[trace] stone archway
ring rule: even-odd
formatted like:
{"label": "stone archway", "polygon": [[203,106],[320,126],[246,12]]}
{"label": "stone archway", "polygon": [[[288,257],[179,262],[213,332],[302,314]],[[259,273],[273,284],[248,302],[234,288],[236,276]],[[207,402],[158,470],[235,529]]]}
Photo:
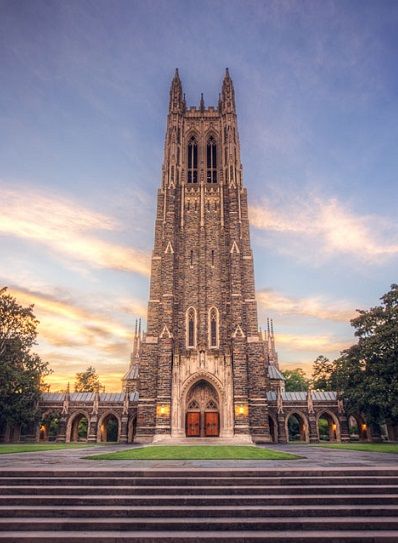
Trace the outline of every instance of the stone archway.
{"label": "stone archway", "polygon": [[329,411],[324,411],[319,414],[317,420],[317,425],[319,440],[322,441],[340,441],[340,427],[339,422],[337,418],[334,414]]}
{"label": "stone archway", "polygon": [[88,438],[89,416],[85,413],[81,411],[73,414],[68,422],[67,428],[66,441],[69,442],[86,442]]}
{"label": "stone archway", "polygon": [[192,385],[188,391],[185,402],[186,424],[186,437],[218,437],[220,432],[220,401],[219,396],[214,386],[203,378]]}
{"label": "stone archway", "polygon": [[309,427],[307,418],[301,412],[295,411],[290,413],[287,417],[286,422],[286,434],[288,437],[288,442],[309,442]]}
{"label": "stone archway", "polygon": [[348,418],[349,433],[351,441],[368,441],[369,439],[368,430],[367,425],[364,419],[360,416],[351,414]]}
{"label": "stone archway", "polygon": [[97,442],[118,442],[120,434],[120,422],[119,418],[114,412],[108,412],[103,415],[99,421],[98,425],[98,429]]}
{"label": "stone archway", "polygon": [[37,435],[36,437],[37,441],[56,441],[60,428],[61,412],[55,411],[46,411],[42,416],[37,429]]}

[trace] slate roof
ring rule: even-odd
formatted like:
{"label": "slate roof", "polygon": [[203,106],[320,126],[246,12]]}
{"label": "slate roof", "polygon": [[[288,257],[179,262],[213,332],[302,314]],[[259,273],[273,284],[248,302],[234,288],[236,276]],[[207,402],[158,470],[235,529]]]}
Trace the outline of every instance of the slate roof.
{"label": "slate roof", "polygon": [[[99,395],[100,402],[105,403],[123,403],[124,399],[124,392],[112,392],[108,393],[107,392],[101,393]],[[70,401],[74,403],[92,403],[94,399],[95,393],[93,392],[85,392],[81,393],[71,392],[70,395]],[[43,393],[42,398],[43,402],[48,403],[60,403],[64,401],[66,393],[58,392],[50,393]],[[138,392],[134,392],[130,392],[129,398],[130,402],[138,401]]]}
{"label": "slate roof", "polygon": [[[313,401],[336,401],[337,397],[337,393],[334,391],[312,391],[312,397]],[[287,402],[292,401],[307,401],[307,391],[300,391],[296,392],[282,392],[282,399]],[[272,390],[267,392],[267,399],[270,401],[276,401],[277,397],[276,391]]]}
{"label": "slate roof", "polygon": [[273,365],[269,365],[268,368],[268,375],[270,379],[278,380],[282,380],[285,381],[285,379],[281,372],[274,366]]}
{"label": "slate roof", "polygon": [[129,379],[133,380],[138,379],[139,375],[139,368],[137,364],[135,364],[131,366],[125,374],[123,378],[124,379],[126,380]]}

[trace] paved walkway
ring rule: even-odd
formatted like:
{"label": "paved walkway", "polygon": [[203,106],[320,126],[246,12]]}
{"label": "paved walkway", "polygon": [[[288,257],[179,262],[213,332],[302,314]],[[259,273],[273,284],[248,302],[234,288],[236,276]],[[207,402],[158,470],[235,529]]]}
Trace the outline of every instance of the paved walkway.
{"label": "paved walkway", "polygon": [[135,460],[99,461],[92,461],[82,458],[100,453],[118,451],[138,446],[131,444],[130,445],[92,446],[87,448],[71,449],[0,455],[0,471],[19,469],[58,469],[62,470],[73,469],[94,469],[98,468],[111,470],[118,469],[151,468],[155,469],[166,468],[190,469],[201,468],[267,468],[285,468],[294,469],[327,467],[337,469],[342,467],[351,468],[398,468],[398,454],[362,452],[351,450],[338,450],[306,445],[270,445],[266,447],[303,456],[304,458],[296,460],[234,460],[174,461],[170,460],[162,461]]}

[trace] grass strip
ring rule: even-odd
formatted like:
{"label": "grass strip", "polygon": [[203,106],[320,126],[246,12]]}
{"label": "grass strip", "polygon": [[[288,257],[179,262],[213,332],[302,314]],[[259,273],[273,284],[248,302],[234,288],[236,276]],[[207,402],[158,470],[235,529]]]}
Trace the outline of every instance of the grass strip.
{"label": "grass strip", "polygon": [[335,443],[329,443],[325,444],[320,444],[315,446],[335,449],[346,450],[352,450],[366,452],[387,453],[394,454],[398,454],[398,443]]}
{"label": "grass strip", "polygon": [[36,452],[56,450],[66,449],[73,448],[78,448],[91,447],[91,444],[83,443],[50,443],[46,444],[34,443],[15,443],[11,444],[0,444],[0,454],[9,454],[31,452]]}
{"label": "grass strip", "polygon": [[92,460],[294,460],[302,457],[288,453],[254,446],[216,446],[208,445],[191,446],[187,445],[175,446],[155,446],[127,449],[113,453],[93,455],[85,458]]}

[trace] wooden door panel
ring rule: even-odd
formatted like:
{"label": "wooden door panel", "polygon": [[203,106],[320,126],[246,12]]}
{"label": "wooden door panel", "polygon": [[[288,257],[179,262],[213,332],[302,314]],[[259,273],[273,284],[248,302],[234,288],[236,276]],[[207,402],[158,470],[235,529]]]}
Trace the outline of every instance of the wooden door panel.
{"label": "wooden door panel", "polygon": [[187,437],[200,437],[200,413],[198,412],[188,412],[187,415],[187,428],[186,433]]}
{"label": "wooden door panel", "polygon": [[219,416],[218,412],[205,412],[205,435],[206,437],[217,436],[219,435]]}

